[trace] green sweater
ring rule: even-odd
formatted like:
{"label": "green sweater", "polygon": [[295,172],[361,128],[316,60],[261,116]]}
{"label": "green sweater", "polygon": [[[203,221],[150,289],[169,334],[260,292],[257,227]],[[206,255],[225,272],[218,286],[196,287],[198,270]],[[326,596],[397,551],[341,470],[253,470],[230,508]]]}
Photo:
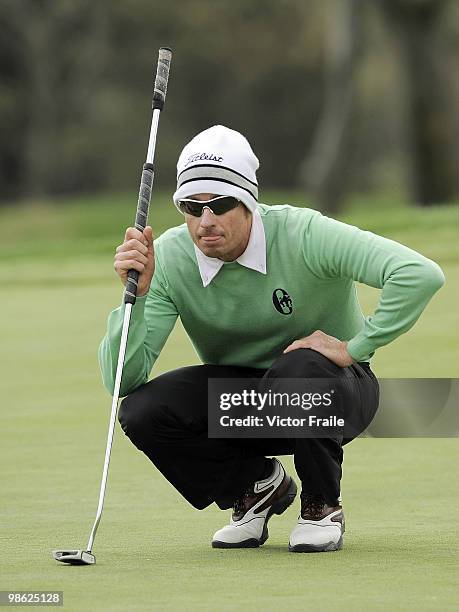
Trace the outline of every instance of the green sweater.
{"label": "green sweater", "polygon": [[[378,347],[385,345],[412,327],[433,295],[444,283],[444,275],[437,264],[416,252],[396,242],[327,217],[312,209],[259,204],[259,209],[265,230],[267,271],[266,275],[233,262],[226,263],[207,287],[203,288],[192,240],[185,224],[168,230],[155,241],[155,272],[148,294],[137,299],[132,311],[127,349],[121,387],[121,396],[126,395],[148,380],[152,367],[179,317],[203,363],[248,366],[267,369],[292,341],[319,330],[348,342],[348,351],[355,361],[368,361]],[[113,394],[124,310],[123,304],[109,315],[107,332],[100,345],[99,359],[104,385]],[[365,318],[359,305],[354,280],[382,290],[378,306],[372,315]]]}

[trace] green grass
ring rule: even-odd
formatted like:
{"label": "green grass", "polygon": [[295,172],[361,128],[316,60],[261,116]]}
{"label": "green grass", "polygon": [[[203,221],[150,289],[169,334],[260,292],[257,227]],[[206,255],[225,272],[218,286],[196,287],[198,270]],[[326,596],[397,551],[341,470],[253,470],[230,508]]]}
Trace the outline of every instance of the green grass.
{"label": "green grass", "polygon": [[[57,565],[49,554],[54,547],[85,547],[95,512],[111,401],[100,381],[97,352],[109,311],[119,305],[123,292],[112,267],[113,248],[123,240],[123,228],[132,223],[133,195],[62,201],[1,209],[0,279],[5,287],[0,335],[2,350],[2,424],[0,438],[2,469],[1,533],[2,562],[0,589],[64,590],[65,610],[241,610],[313,609],[326,610],[457,610],[457,533],[447,515],[455,510],[459,496],[454,483],[459,445],[457,439],[359,439],[346,448],[343,488],[347,527],[344,550],[337,554],[293,555],[285,552],[289,533],[296,520],[297,504],[270,522],[270,540],[258,551],[213,551],[209,544],[213,532],[227,521],[229,515],[213,506],[200,513],[189,506],[117,429],[105,511],[96,542],[97,566],[76,568]],[[458,206],[421,210],[372,201],[371,206],[356,202],[343,219],[405,243],[440,262],[448,279],[411,332],[378,352],[373,365],[378,376],[458,376],[457,308],[459,279]],[[198,361],[180,325],[175,328],[152,374]],[[152,206],[152,219],[156,234],[182,219],[161,195]],[[363,308],[370,313],[379,292],[359,286]],[[275,193],[272,201],[283,201]],[[293,470],[290,457],[285,464]]]}

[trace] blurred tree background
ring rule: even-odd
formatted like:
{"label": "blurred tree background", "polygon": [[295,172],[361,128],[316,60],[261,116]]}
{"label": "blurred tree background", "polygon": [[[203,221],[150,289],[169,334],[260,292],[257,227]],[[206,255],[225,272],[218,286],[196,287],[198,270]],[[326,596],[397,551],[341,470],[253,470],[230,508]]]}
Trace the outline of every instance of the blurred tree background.
{"label": "blurred tree background", "polygon": [[263,187],[303,190],[318,209],[339,210],[349,193],[396,192],[422,206],[452,201],[459,193],[459,76],[459,2],[451,0],[196,0],[163,3],[155,0],[3,0],[0,6],[0,202],[54,195],[134,190],[137,185],[147,146],[152,80],[159,46],[171,46],[174,52],[166,111],[161,119],[156,186],[173,191],[176,161],[183,145],[199,131],[219,122],[246,134],[260,160],[259,181]]}

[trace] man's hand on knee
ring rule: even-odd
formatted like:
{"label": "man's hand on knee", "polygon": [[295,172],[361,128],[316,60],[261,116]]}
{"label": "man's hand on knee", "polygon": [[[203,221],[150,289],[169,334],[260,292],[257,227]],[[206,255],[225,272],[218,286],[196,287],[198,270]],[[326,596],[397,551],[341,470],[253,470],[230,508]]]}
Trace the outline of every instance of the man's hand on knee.
{"label": "man's hand on knee", "polygon": [[346,367],[355,362],[347,350],[347,342],[342,341],[319,330],[317,330],[309,336],[296,340],[287,347],[284,351],[285,353],[302,348],[310,348],[322,354],[340,367]]}

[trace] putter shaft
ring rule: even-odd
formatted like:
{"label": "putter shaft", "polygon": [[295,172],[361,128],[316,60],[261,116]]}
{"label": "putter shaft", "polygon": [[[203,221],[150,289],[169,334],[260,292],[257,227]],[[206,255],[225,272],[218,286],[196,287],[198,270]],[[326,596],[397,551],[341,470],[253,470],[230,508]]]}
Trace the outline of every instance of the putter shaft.
{"label": "putter shaft", "polygon": [[132,304],[125,304],[125,311],[117,367],[114,392],[113,396],[105,456],[103,471],[96,517],[88,542],[86,550],[91,553],[94,540],[101,517],[103,508],[112,446],[115,426],[118,409],[119,395],[123,368],[127,344],[129,327],[132,307]]}
{"label": "putter shaft", "polygon": [[[118,409],[119,397],[122,375],[128,338],[129,327],[132,308],[132,303],[126,303],[120,345],[115,381],[107,441],[103,471],[98,504],[95,521],[89,538],[86,550],[91,553],[95,537],[101,518],[104,502],[113,438]],[[160,108],[153,108],[152,119],[147,153],[146,164],[153,165],[155,152],[157,133],[159,122]]]}

